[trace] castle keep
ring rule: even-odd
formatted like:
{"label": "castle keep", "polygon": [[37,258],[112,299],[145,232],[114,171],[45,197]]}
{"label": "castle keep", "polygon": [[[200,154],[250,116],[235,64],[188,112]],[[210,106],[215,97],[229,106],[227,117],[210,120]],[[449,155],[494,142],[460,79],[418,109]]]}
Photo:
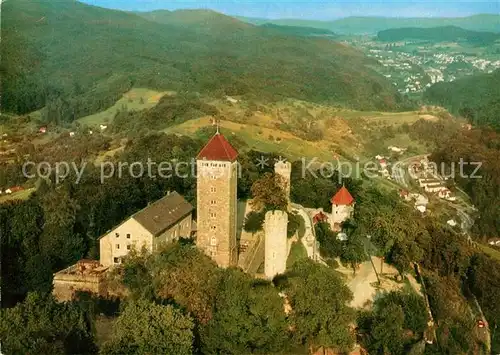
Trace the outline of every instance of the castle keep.
{"label": "castle keep", "polygon": [[216,262],[218,266],[223,267],[236,266],[238,261],[238,253],[236,237],[237,209],[237,160],[238,153],[230,144],[223,135],[217,132],[199,153],[197,159],[197,246],[201,249]]}

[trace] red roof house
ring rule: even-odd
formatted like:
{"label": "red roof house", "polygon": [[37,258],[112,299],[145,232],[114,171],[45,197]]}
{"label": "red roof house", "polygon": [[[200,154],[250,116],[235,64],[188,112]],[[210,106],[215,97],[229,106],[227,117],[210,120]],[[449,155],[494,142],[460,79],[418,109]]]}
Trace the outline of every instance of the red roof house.
{"label": "red roof house", "polygon": [[12,192],[16,192],[23,191],[24,189],[23,187],[19,186],[13,186],[15,187],[11,187],[10,189]]}
{"label": "red roof house", "polygon": [[343,185],[342,188],[332,197],[331,202],[332,204],[337,205],[350,205],[354,203],[354,199],[347,189]]}
{"label": "red roof house", "polygon": [[205,146],[200,152],[197,157],[198,160],[232,161],[235,161],[238,155],[238,153],[231,145],[222,134],[216,133]]}

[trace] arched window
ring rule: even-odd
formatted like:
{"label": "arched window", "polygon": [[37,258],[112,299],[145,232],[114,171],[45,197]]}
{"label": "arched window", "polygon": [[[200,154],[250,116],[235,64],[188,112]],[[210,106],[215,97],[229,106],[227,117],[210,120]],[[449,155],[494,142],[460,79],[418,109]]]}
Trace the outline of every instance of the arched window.
{"label": "arched window", "polygon": [[212,236],[210,241],[210,245],[212,246],[216,246],[217,245],[217,241],[216,237]]}

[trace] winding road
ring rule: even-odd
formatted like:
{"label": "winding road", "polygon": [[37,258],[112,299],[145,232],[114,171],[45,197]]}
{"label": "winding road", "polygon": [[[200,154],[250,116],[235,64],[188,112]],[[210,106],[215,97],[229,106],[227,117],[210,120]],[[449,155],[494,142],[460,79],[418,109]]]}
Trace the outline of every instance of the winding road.
{"label": "winding road", "polygon": [[[476,319],[480,319],[484,322],[485,326],[484,328],[479,328],[478,332],[479,336],[483,339],[486,346],[486,353],[489,354],[491,350],[491,335],[488,323],[475,296],[471,293],[467,298],[472,316]],[[449,206],[456,210],[457,215],[461,222],[460,226],[463,233],[467,238],[468,242],[472,242],[472,239],[469,233],[474,221],[470,214],[474,211],[473,207],[468,205],[466,201],[463,201],[466,206],[449,201],[445,201]],[[393,165],[392,178],[400,185],[407,188],[409,187],[409,178],[411,178],[409,171],[409,164],[413,161],[422,159],[429,154],[425,154],[423,155],[413,156],[397,162]]]}

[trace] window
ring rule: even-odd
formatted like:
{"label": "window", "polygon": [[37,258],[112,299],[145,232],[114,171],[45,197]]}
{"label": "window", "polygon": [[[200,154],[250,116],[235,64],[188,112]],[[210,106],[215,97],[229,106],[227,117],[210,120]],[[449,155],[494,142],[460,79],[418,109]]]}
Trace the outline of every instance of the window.
{"label": "window", "polygon": [[217,176],[213,175],[211,177],[212,180],[216,180],[217,178]]}
{"label": "window", "polygon": [[116,249],[120,249],[120,244],[117,244],[115,245]]}
{"label": "window", "polygon": [[130,239],[132,237],[130,236],[132,235],[128,234],[126,235],[127,239]]}
{"label": "window", "polygon": [[211,200],[210,204],[213,205],[217,204],[216,203],[216,200]]}
{"label": "window", "polygon": [[215,187],[211,187],[210,190],[213,194],[214,193],[216,192],[216,188]]}
{"label": "window", "polygon": [[118,264],[120,261],[121,260],[117,257],[113,257],[115,258],[113,260],[115,264]]}
{"label": "window", "polygon": [[212,218],[216,218],[216,213],[212,212],[210,214],[211,219]]}
{"label": "window", "polygon": [[211,246],[215,246],[217,245],[217,241],[215,237],[211,237],[210,244]]}
{"label": "window", "polygon": [[210,228],[212,229],[210,230],[216,230],[216,226],[214,225],[213,224]]}
{"label": "window", "polygon": [[115,237],[118,238],[119,237],[119,233],[115,233]]}
{"label": "window", "polygon": [[127,250],[131,250],[131,246],[129,243],[127,246]]}

